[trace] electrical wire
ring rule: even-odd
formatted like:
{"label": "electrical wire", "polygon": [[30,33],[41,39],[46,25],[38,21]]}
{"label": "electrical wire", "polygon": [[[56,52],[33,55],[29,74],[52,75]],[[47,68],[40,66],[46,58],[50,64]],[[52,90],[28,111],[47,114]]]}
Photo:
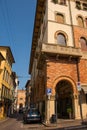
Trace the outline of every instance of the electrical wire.
{"label": "electrical wire", "polygon": [[10,17],[8,11],[8,5],[7,0],[3,0],[4,2],[5,8],[5,12],[7,19],[6,18],[7,22],[8,28],[9,33],[10,45],[14,54],[15,54],[15,48],[14,50],[15,46],[14,48],[15,43],[14,40],[15,42],[13,35],[14,30],[13,32],[12,30],[12,26]]}

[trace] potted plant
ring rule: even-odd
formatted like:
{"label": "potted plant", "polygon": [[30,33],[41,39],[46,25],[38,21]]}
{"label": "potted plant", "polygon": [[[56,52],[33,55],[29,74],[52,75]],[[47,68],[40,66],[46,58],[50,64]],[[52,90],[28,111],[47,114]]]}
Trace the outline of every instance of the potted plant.
{"label": "potted plant", "polygon": [[67,112],[69,116],[70,120],[72,116],[72,110],[69,106],[69,108],[67,108]]}

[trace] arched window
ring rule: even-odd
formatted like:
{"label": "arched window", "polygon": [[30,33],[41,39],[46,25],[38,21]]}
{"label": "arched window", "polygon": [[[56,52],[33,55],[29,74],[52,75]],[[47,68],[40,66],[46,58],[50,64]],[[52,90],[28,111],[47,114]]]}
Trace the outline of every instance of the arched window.
{"label": "arched window", "polygon": [[87,41],[85,37],[81,37],[80,39],[81,47],[82,50],[87,50]]}
{"label": "arched window", "polygon": [[58,33],[57,38],[57,42],[60,46],[61,45],[65,46],[66,44],[66,39],[64,34],[60,33]]}
{"label": "arched window", "polygon": [[80,16],[78,16],[77,21],[78,21],[78,25],[81,27],[84,27],[84,22],[82,17]]}
{"label": "arched window", "polygon": [[56,22],[63,23],[64,23],[64,16],[62,14],[58,13],[56,13]]}

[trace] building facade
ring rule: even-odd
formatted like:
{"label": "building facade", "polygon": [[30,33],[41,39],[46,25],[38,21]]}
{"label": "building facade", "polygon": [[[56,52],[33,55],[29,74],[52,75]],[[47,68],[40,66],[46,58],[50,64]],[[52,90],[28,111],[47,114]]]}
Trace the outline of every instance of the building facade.
{"label": "building facade", "polygon": [[29,108],[31,104],[31,98],[32,100],[31,93],[31,80],[27,80],[25,87],[26,91],[26,103],[25,104],[26,108]]}
{"label": "building facade", "polygon": [[17,92],[17,110],[22,109],[24,107],[25,107],[26,94],[26,91],[22,89],[18,89]]}
{"label": "building facade", "polygon": [[14,78],[12,76],[12,64],[15,63],[14,58],[11,51],[10,47],[4,46],[0,46],[0,53],[2,56],[2,60],[0,56],[0,118],[6,117],[7,116],[11,113],[13,98],[12,99],[13,95],[12,96],[13,92],[12,94],[13,86],[13,82]]}
{"label": "building facade", "polygon": [[12,72],[11,77],[13,79],[12,82],[12,87],[13,85],[12,90],[12,101],[13,99],[11,109],[11,114],[12,114],[17,111],[17,92],[19,84],[18,77],[16,73],[17,72]]}
{"label": "building facade", "polygon": [[17,110],[17,106],[18,96],[18,88],[19,84],[18,75],[17,77],[16,73],[13,73],[15,77],[15,85],[13,91],[14,102],[13,103],[14,112],[18,111]]}
{"label": "building facade", "polygon": [[[31,75],[31,79],[32,93],[33,97],[32,102],[37,105],[44,116],[45,117],[45,121],[49,122],[53,114],[56,114],[57,119],[58,118],[67,118],[80,119],[87,118],[87,1],[85,0],[37,0],[36,11],[33,36],[31,52],[30,63],[29,72]],[[71,117],[69,117],[69,113],[71,113]]]}

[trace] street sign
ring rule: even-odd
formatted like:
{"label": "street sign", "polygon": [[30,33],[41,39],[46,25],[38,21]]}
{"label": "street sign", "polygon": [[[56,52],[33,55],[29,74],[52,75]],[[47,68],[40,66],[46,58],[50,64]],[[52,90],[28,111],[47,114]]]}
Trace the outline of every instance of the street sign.
{"label": "street sign", "polygon": [[78,91],[81,91],[81,83],[79,82],[77,82],[77,87]]}
{"label": "street sign", "polygon": [[47,95],[51,95],[52,93],[52,89],[51,88],[47,88],[47,92],[46,90]]}

